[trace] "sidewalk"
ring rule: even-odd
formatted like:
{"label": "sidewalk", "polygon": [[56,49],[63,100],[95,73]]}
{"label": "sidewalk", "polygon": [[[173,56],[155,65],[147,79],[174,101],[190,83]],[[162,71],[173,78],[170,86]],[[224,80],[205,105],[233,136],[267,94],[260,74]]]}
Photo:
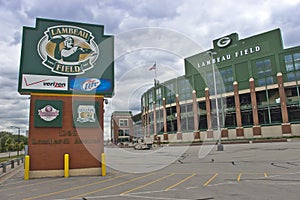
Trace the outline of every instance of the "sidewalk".
{"label": "sidewalk", "polygon": [[[24,168],[24,163],[20,159],[19,161],[19,166],[17,161],[14,162],[14,168],[11,168],[12,164],[8,161],[4,162],[6,163],[6,171],[4,174],[3,170],[3,167],[0,167],[0,184],[1,184],[5,181],[10,178]],[[2,158],[7,157],[9,156],[9,153],[7,152],[3,153],[0,153],[0,157]],[[15,156],[17,155],[17,151],[13,152],[10,152],[10,156]],[[24,154],[24,151],[19,151],[19,155]],[[16,160],[16,158],[12,158],[9,160]],[[9,163],[11,164],[8,164]]]}
{"label": "sidewalk", "polygon": [[[9,157],[9,153],[7,152],[3,153],[0,153],[0,158],[7,157]],[[10,156],[16,156],[17,155],[17,151],[13,151],[15,152],[10,152]],[[20,151],[19,150],[19,155],[24,154],[24,150]]]}
{"label": "sidewalk", "polygon": [[12,169],[9,165],[7,168],[7,169],[6,173],[2,173],[2,169],[1,167],[0,176],[0,185],[2,184],[9,179],[19,173],[20,175],[20,177],[23,172],[24,168],[24,164],[22,163],[19,164],[21,165],[14,165],[16,166]]}

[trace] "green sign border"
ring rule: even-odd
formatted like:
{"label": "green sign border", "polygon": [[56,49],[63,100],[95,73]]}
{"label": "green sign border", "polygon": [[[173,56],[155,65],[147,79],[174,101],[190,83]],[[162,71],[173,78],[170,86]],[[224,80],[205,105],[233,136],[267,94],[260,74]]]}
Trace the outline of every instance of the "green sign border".
{"label": "green sign border", "polygon": [[[23,27],[23,31],[21,55],[20,63],[18,93],[27,95],[33,92],[36,93],[46,93],[69,94],[75,94],[102,95],[106,97],[112,97],[114,89],[114,37],[111,35],[104,35],[104,25],[99,25],[83,23],[49,19],[37,18],[36,21],[36,27]],[[59,74],[54,72],[43,64],[43,60],[38,52],[38,45],[40,41],[45,35],[49,28],[55,26],[73,26],[78,27],[78,29],[87,30],[94,36],[93,41],[98,45],[99,53],[95,62],[93,63],[94,67],[86,71],[82,74],[76,75]],[[108,90],[104,90],[100,91],[96,90],[88,91],[76,90],[76,91],[68,89],[67,91],[57,90],[49,90],[44,88],[40,89],[26,89],[22,88],[22,82],[23,74],[33,75],[54,76],[61,76],[68,77],[69,87],[70,85],[70,79],[79,79],[96,78],[110,82],[111,85]]]}

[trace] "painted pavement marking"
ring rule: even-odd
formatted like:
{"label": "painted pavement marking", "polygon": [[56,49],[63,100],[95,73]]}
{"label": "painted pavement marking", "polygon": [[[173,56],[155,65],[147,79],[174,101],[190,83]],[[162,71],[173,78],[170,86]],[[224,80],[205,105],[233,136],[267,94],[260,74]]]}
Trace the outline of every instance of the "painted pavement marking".
{"label": "painted pavement marking", "polygon": [[84,197],[84,196],[92,194],[103,191],[109,189],[119,186],[135,181],[155,174],[157,173],[150,173],[152,174],[147,174],[143,176],[138,177],[127,181],[112,185],[96,190],[82,194],[71,197],[70,199],[75,199],[80,197]]}

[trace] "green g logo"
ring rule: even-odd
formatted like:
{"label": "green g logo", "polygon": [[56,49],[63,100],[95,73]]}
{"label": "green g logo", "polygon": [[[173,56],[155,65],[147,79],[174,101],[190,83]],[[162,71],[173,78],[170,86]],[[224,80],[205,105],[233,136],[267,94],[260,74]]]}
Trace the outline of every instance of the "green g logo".
{"label": "green g logo", "polygon": [[222,37],[224,38],[219,39],[217,43],[217,47],[218,46],[222,48],[228,46],[231,42],[231,38],[227,37]]}

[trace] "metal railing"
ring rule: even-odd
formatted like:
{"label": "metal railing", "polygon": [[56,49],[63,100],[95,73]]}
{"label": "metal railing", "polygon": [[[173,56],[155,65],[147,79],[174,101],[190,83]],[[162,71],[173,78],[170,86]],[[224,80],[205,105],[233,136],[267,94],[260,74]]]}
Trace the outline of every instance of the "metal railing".
{"label": "metal railing", "polygon": [[1,169],[0,172],[5,173],[7,172],[7,168],[10,167],[11,169],[15,168],[15,162],[18,165],[20,165],[20,163],[24,163],[24,158],[22,157],[20,158],[18,158],[4,162],[0,163],[0,170],[2,167],[2,171]]}

